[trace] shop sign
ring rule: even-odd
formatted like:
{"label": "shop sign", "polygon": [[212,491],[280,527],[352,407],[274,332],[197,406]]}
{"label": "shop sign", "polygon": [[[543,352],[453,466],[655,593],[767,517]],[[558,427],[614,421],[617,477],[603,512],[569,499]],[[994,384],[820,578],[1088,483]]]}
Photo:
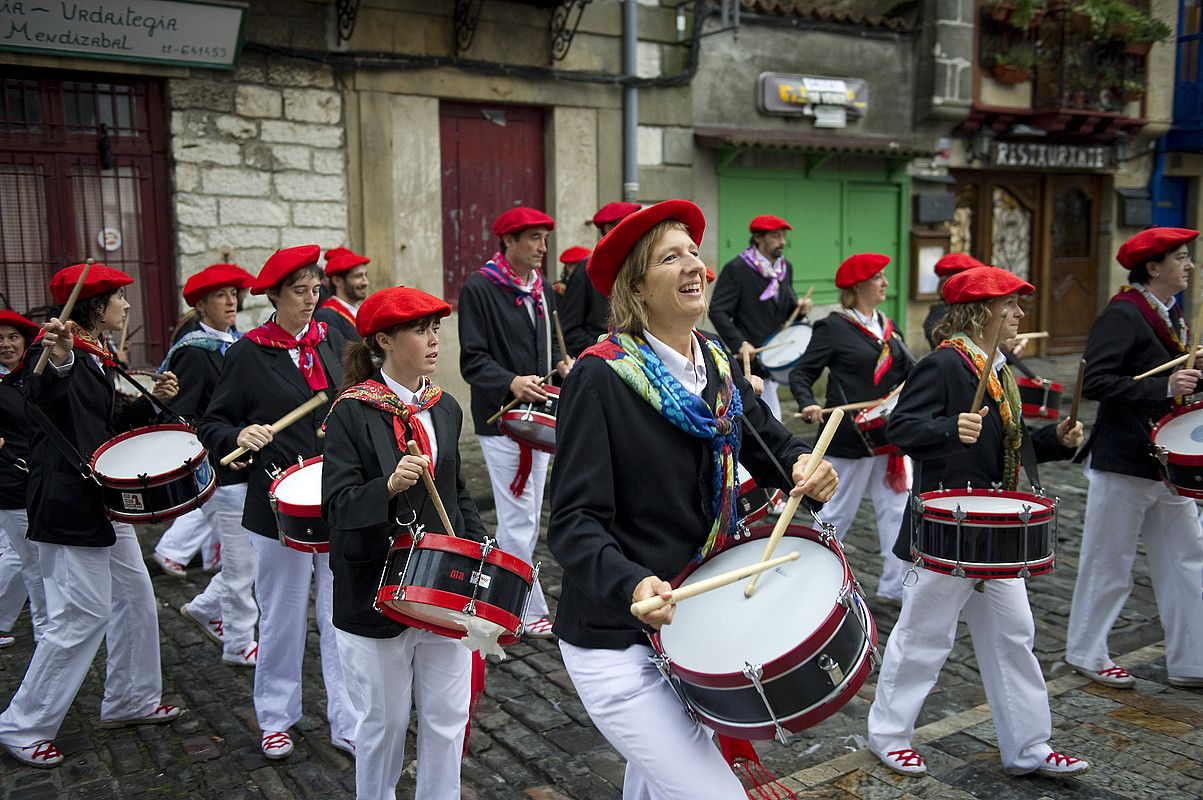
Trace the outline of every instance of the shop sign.
{"label": "shop sign", "polygon": [[990,144],[988,163],[992,166],[1022,168],[1076,170],[1102,170],[1110,167],[1109,148],[1102,145],[1083,145],[996,141]]}
{"label": "shop sign", "polygon": [[766,72],[761,74],[758,83],[758,108],[765,114],[812,117],[816,127],[843,128],[848,120],[862,117],[868,107],[868,89],[865,80]]}
{"label": "shop sign", "polygon": [[177,2],[170,0],[123,0],[116,2],[101,0],[0,0],[0,50],[125,61],[162,63],[187,66],[234,69],[240,54],[247,9],[246,3],[206,2]]}

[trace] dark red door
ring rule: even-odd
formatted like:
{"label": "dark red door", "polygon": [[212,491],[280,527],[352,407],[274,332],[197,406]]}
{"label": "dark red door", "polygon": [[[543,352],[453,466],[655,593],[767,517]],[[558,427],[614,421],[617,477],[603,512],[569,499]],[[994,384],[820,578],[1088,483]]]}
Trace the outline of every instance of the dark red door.
{"label": "dark red door", "polygon": [[442,172],[442,206],[444,261],[444,297],[455,307],[465,278],[481,266],[498,249],[499,243],[490,231],[493,220],[506,209],[520,205],[543,209],[544,200],[544,114],[542,110],[509,106],[443,102],[440,108],[440,137]]}

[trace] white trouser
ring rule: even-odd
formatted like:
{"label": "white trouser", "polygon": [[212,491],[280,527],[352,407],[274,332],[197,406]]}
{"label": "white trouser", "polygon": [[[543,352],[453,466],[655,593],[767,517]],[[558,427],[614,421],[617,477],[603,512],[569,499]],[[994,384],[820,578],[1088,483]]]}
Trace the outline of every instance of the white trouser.
{"label": "white trouser", "polygon": [[[519,445],[505,436],[478,436],[491,482],[498,523],[495,536],[499,548],[534,565],[534,551],[539,535],[546,473],[550,455],[534,450],[531,472],[521,497],[515,497],[509,488],[519,465]],[[548,614],[548,608],[540,583],[533,586],[524,623],[530,623]]]}
{"label": "white trouser", "polygon": [[352,704],[359,721],[355,731],[356,800],[396,800],[396,786],[405,765],[404,756],[411,705],[417,708],[417,784],[415,800],[460,800],[460,768],[469,710],[472,654],[457,640],[410,627],[399,636],[383,639],[363,637],[336,629],[338,648]]}
{"label": "white trouser", "polygon": [[1203,538],[1194,500],[1179,496],[1159,481],[1088,469],[1089,486],[1078,569],[1067,632],[1066,661],[1093,671],[1111,664],[1106,640],[1133,587],[1132,571],[1139,537],[1144,541],[1161,623],[1165,631],[1167,671],[1171,677],[1203,677],[1203,596],[1200,591],[1200,577],[1203,572]]}
{"label": "white trouser", "polygon": [[764,379],[764,387],[762,399],[771,411],[774,417],[779,421],[781,420],[781,408],[778,390],[779,384],[775,381],[771,379]]}
{"label": "white trouser", "polygon": [[45,594],[36,544],[25,538],[28,526],[26,509],[1,509],[0,514],[0,632],[11,631],[27,597],[35,641],[40,638],[48,623]]}
{"label": "white trouser", "polygon": [[0,717],[0,743],[23,747],[38,741],[53,740],[86,675],[103,638],[106,645],[107,658],[104,694],[99,714],[102,720],[128,719],[152,714],[162,700],[157,609],[152,587],[133,527],[115,521],[116,543],[110,547],[80,547],[37,543],[50,623],[36,647],[25,677],[8,707]]}
{"label": "white trouser", "polygon": [[[187,566],[200,549],[220,540],[220,531],[214,526],[202,506],[176,518],[162,535],[155,548],[155,552],[162,557]],[[206,564],[211,560],[207,548],[203,559]],[[212,502],[211,498],[205,505]]]}
{"label": "white trouser", "polygon": [[1048,743],[1052,730],[1048,696],[1041,668],[1032,650],[1036,633],[1023,579],[985,580],[982,593],[974,590],[976,581],[919,569],[916,585],[904,587],[904,599],[899,619],[889,637],[868,722],[869,748],[880,754],[911,748],[916,720],[924,702],[934,686],[955,641],[958,616],[964,614],[994,722],[1003,766],[1010,773],[1023,774],[1040,768],[1051,750]]}
{"label": "white trouser", "polygon": [[213,577],[204,591],[189,602],[189,609],[200,619],[223,619],[223,653],[231,657],[239,655],[254,641],[254,628],[258,615],[252,591],[256,572],[256,557],[251,545],[251,537],[257,536],[242,527],[241,520],[248,486],[244,483],[218,487],[212,496],[198,511],[204,515],[208,525],[219,532],[222,551],[222,569]]}
{"label": "white trouser", "polygon": [[[886,485],[885,480],[889,456],[884,455],[860,458],[841,458],[828,455],[827,459],[837,471],[840,483],[833,497],[823,507],[820,516],[835,527],[837,539],[843,543],[864,496],[868,492],[874,506],[882,567],[876,594],[899,601],[902,596],[902,580],[909,565],[893,555],[892,550],[900,531],[908,497],[906,492],[896,493]],[[911,462],[906,458],[907,486],[912,478]]]}
{"label": "white trouser", "polygon": [[636,645],[623,649],[582,648],[560,641],[562,658],[578,695],[595,726],[627,762],[623,787],[623,800],[746,800],[748,795],[714,743],[709,731],[691,719],[672,689],[649,659],[653,652],[650,646]]}
{"label": "white trouser", "polygon": [[259,645],[253,692],[257,720],[263,733],[286,731],[300,719],[302,711],[302,668],[307,630],[310,591],[316,577],[315,615],[320,639],[321,666],[327,697],[327,715],[333,740],[353,740],[356,718],[345,688],[332,619],[332,576],[327,553],[307,553],[288,548],[274,540],[252,532],[249,537],[257,558],[256,597],[260,608]]}

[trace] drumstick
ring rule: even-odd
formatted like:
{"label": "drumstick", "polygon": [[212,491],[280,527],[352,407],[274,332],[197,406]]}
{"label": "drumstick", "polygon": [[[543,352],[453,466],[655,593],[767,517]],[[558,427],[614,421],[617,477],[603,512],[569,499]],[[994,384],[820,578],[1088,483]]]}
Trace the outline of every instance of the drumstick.
{"label": "drumstick", "polygon": [[1037,331],[1035,332],[1026,332],[1017,334],[1014,338],[1021,340],[1039,339],[1048,338],[1050,334],[1046,331]]}
{"label": "drumstick", "polygon": [[[843,410],[837,409],[827,421],[803,470],[803,480],[810,478],[821,462],[833,436],[844,416]],[[796,512],[802,500],[802,495],[792,496],[788,498],[785,508],[777,520],[761,558],[762,562],[769,560]],[[744,590],[745,597],[751,598],[759,578],[759,573],[753,576]]]}
{"label": "drumstick", "polygon": [[[789,328],[797,318],[801,312],[801,308],[796,304],[793,311],[787,320],[782,326],[782,330]],[[803,299],[810,299],[814,287],[812,286],[808,288],[808,289]]]}
{"label": "drumstick", "polygon": [[690,598],[735,582],[749,576],[768,570],[797,559],[800,554],[796,551],[787,555],[766,561],[761,561],[725,572],[673,590],[671,599],[665,600],[659,595],[633,603],[630,607],[631,614],[637,617],[671,604],[675,604]]}
{"label": "drumstick", "polygon": [[773,348],[778,347],[784,344],[784,342],[774,342],[764,346],[756,348],[752,351],[755,355]]}
{"label": "drumstick", "polygon": [[[433,462],[430,469],[422,469],[422,479],[426,489],[433,502],[435,508],[447,536],[455,537],[454,529],[435,485],[432,473],[433,467]],[[416,441],[410,439],[407,443],[407,449],[410,455],[419,456],[423,455]]]}
{"label": "drumstick", "polygon": [[979,381],[969,412],[972,413],[980,409],[989,376],[992,371],[992,364],[995,352],[997,351],[1002,338],[1002,334],[1010,315],[1008,310],[1000,315],[993,338],[993,342],[986,354]]}
{"label": "drumstick", "polygon": [[553,310],[552,315],[558,343],[561,350],[562,359],[568,359],[569,355],[564,336],[560,319],[558,314],[558,310]]}
{"label": "drumstick", "polygon": [[[274,433],[278,433],[324,403],[328,398],[326,391],[321,391],[307,401],[273,423],[271,425]],[[241,446],[236,449],[221,459],[220,464],[226,466],[249,451],[247,448]]]}
{"label": "drumstick", "polygon": [[1085,359],[1080,359],[1070,411],[1068,418],[1069,428],[1072,429],[1077,419],[1084,378],[1084,374],[1086,363]]}
{"label": "drumstick", "polygon": [[[518,405],[522,402],[532,402],[530,401],[522,401],[518,398],[515,398],[503,406],[492,416],[486,420],[486,425],[491,425],[501,418],[505,413]],[[554,371],[538,379],[537,384],[541,386],[551,379]]]}
{"label": "drumstick", "polygon": [[745,349],[742,354],[743,368],[745,376],[751,374],[751,353]]}
{"label": "drumstick", "polygon": [[[820,409],[821,415],[826,415],[839,410],[845,411],[858,410],[872,407],[881,403],[900,393],[905,383],[899,385],[883,398],[867,400],[844,404],[837,406]],[[794,417],[802,417],[802,412],[795,412]]]}
{"label": "drumstick", "polygon": [[[84,266],[71,292],[58,317],[61,321],[68,322],[85,280],[94,260],[90,258],[85,261]],[[43,342],[43,349],[34,369],[34,375],[41,375],[50,356],[51,348],[46,347]]]}
{"label": "drumstick", "polygon": [[1189,354],[1186,354],[1166,362],[1154,368],[1133,377],[1133,380],[1140,380],[1151,376],[1172,368],[1187,361]]}

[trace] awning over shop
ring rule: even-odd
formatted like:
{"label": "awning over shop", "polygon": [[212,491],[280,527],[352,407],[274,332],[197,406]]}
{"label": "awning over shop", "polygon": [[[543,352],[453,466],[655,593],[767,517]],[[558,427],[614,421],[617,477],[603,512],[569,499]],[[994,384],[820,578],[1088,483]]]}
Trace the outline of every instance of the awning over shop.
{"label": "awning over shop", "polygon": [[745,148],[782,149],[819,154],[846,154],[872,156],[904,160],[915,158],[930,158],[936,154],[934,143],[922,144],[908,138],[853,136],[841,134],[837,137],[804,131],[748,129],[711,126],[696,126],[694,130],[694,138],[699,147],[717,149],[726,147]]}

